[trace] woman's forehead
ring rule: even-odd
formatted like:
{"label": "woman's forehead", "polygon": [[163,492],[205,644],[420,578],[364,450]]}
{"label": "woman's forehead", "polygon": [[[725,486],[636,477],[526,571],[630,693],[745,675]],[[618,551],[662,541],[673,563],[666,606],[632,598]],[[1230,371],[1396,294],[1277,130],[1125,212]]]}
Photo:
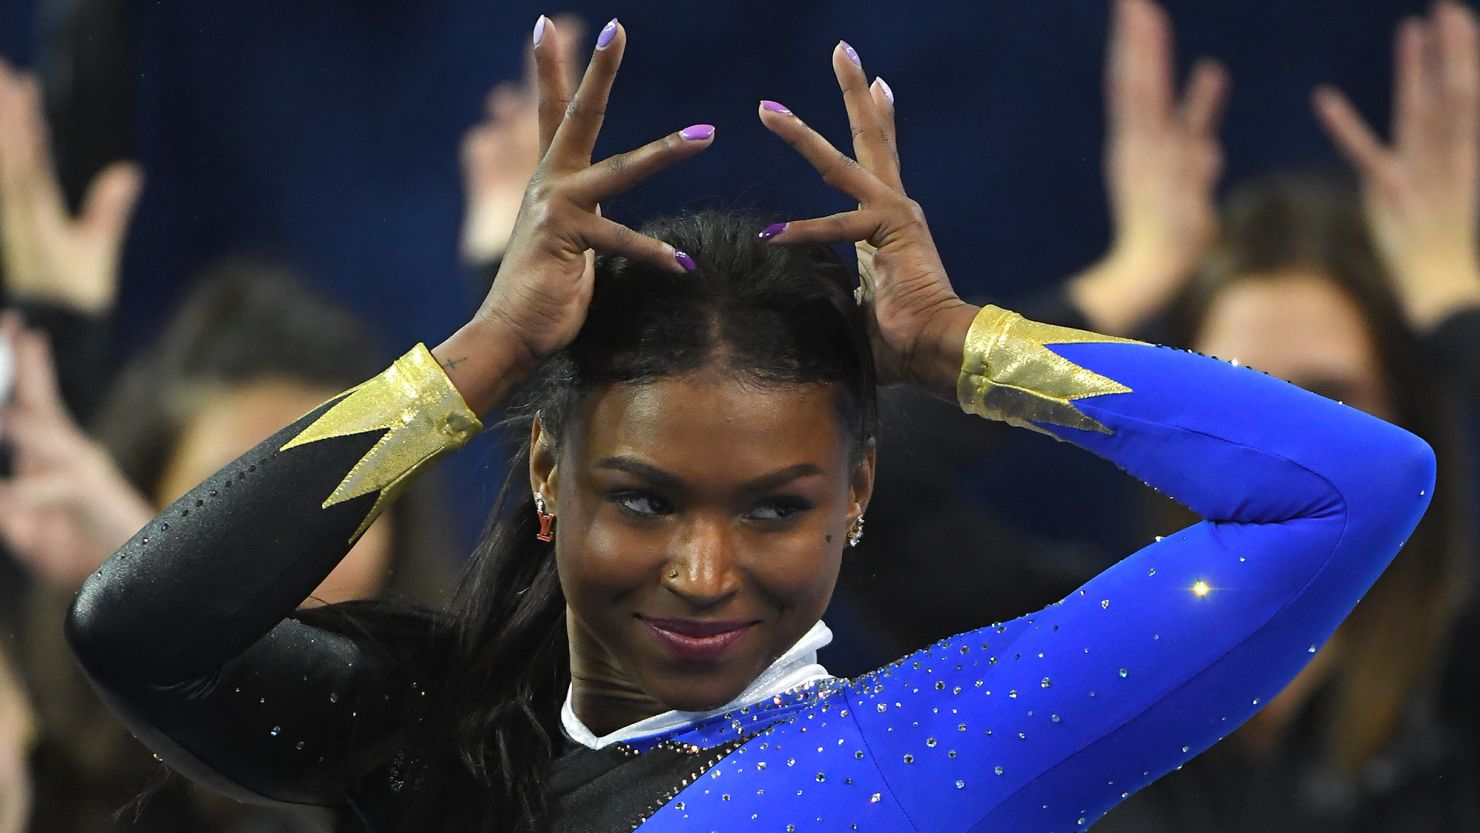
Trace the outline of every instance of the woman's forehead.
{"label": "woman's forehead", "polygon": [[610,456],[636,457],[671,472],[725,470],[735,475],[807,461],[826,469],[846,456],[846,439],[832,386],[825,384],[774,385],[743,381],[722,373],[687,375],[638,384],[611,385],[586,395],[567,447],[583,457],[585,466]]}

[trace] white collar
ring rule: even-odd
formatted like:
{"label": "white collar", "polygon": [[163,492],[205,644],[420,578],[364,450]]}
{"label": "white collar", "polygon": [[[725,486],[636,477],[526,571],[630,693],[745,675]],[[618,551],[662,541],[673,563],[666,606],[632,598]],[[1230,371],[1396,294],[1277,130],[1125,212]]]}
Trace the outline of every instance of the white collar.
{"label": "white collar", "polygon": [[833,633],[820,619],[796,644],[775,661],[732,701],[712,710],[700,712],[669,711],[643,719],[602,737],[597,737],[576,715],[573,708],[573,684],[568,691],[561,714],[564,730],[572,740],[592,749],[601,749],[611,744],[634,738],[653,736],[709,717],[756,703],[813,681],[831,676],[823,666],[817,663],[817,650],[833,641]]}

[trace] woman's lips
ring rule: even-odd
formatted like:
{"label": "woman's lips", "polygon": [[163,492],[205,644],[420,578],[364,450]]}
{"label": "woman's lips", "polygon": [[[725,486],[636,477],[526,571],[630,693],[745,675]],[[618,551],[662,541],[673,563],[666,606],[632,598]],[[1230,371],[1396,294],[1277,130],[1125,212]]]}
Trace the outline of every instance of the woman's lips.
{"label": "woman's lips", "polygon": [[750,629],[753,622],[719,622],[711,623],[682,620],[670,620],[654,619],[639,616],[640,621],[654,634],[660,644],[677,658],[690,661],[714,661],[720,658],[727,649],[743,637]]}

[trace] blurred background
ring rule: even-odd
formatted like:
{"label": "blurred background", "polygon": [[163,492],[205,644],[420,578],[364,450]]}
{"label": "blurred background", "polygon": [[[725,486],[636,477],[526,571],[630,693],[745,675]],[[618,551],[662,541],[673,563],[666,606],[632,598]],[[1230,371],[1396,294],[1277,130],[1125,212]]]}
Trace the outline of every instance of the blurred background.
{"label": "blurred background", "polygon": [[[525,70],[531,27],[542,12],[592,36],[615,13],[631,39],[596,154],[618,153],[698,121],[718,126],[714,147],[602,207],[624,224],[689,208],[738,205],[785,219],[832,214],[847,203],[755,118],[758,99],[778,99],[844,148],[850,135],[828,56],[844,37],[894,92],[905,186],[922,206],[958,292],[1059,323],[1148,338],[1241,361],[1409,426],[1441,452],[1440,497],[1408,550],[1294,689],[1231,740],[1114,810],[1097,831],[1480,830],[1480,672],[1475,672],[1473,438],[1480,380],[1480,276],[1475,251],[1480,79],[1476,26],[1467,6],[1391,0],[951,2],[568,3],[557,9],[519,2],[5,0],[0,15],[0,248],[7,313],[0,382],[15,389],[0,430],[11,463],[0,505],[0,830],[294,830],[296,822],[175,787],[113,819],[156,769],[94,702],[60,641],[60,617],[75,585],[163,504],[318,401],[372,374],[420,340],[433,346],[469,319],[491,281],[535,153]],[[979,424],[948,405],[891,391],[878,494],[864,545],[851,554],[829,620],[838,637],[822,658],[840,676],[874,668],[930,640],[1039,608],[1185,518],[1108,465],[1042,436]],[[482,524],[505,471],[504,450],[491,431],[442,466],[317,594],[327,601],[391,592],[435,604]]]}

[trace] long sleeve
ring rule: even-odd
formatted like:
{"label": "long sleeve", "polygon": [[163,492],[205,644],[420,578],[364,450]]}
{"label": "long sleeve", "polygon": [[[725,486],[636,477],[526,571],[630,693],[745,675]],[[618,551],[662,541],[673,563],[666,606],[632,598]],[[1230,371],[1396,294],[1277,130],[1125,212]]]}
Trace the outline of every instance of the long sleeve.
{"label": "long sleeve", "polygon": [[426,348],[419,345],[384,373],[330,400],[271,437],[176,501],[130,540],[83,585],[68,615],[67,636],[86,674],[137,735],[177,770],[228,795],[249,801],[333,805],[358,773],[345,768],[395,740],[411,698],[421,697],[426,685],[388,673],[365,642],[294,618],[294,610],[335,566],[379,512],[435,458],[465,441],[481,427]]}
{"label": "long sleeve", "polygon": [[878,773],[862,773],[917,831],[1073,831],[1092,823],[1123,798],[1214,744],[1259,709],[1301,669],[1392,559],[1425,510],[1434,482],[1434,457],[1424,442],[1401,429],[1263,374],[1196,355],[1037,323],[988,307],[972,327],[961,383],[962,406],[976,413],[1047,433],[1101,455],[1199,513],[1205,520],[1134,553],[1064,599],[1033,615],[959,635],[852,682],[846,689],[848,708]]}

